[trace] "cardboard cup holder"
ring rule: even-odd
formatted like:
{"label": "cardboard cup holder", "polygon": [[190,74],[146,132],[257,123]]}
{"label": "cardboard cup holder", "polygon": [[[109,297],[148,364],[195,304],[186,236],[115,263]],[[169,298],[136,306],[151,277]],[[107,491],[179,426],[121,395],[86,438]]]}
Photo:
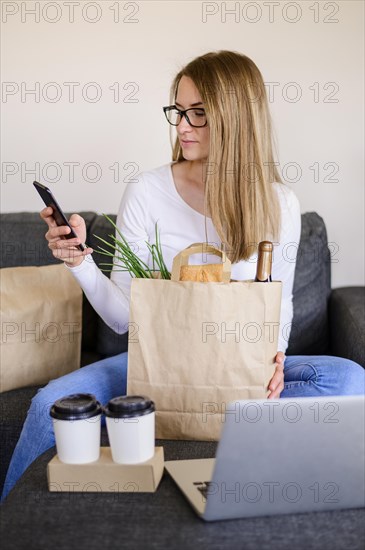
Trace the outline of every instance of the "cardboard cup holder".
{"label": "cardboard cup holder", "polygon": [[57,455],[47,464],[48,489],[52,492],[155,492],[163,475],[164,467],[164,454],[163,447],[155,447],[155,454],[151,459],[143,463],[128,465],[115,463],[112,458],[110,447],[101,447],[99,460],[84,464],[67,464],[60,461]]}

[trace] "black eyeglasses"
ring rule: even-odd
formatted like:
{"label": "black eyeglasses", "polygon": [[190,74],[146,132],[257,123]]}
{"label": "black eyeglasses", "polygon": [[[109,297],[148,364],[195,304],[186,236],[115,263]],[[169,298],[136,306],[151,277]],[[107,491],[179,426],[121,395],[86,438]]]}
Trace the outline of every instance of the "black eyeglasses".
{"label": "black eyeglasses", "polygon": [[193,127],[203,127],[207,125],[207,120],[205,110],[201,108],[192,108],[185,110],[179,110],[175,105],[163,107],[164,114],[167,120],[171,125],[178,126],[184,116],[189,125]]}

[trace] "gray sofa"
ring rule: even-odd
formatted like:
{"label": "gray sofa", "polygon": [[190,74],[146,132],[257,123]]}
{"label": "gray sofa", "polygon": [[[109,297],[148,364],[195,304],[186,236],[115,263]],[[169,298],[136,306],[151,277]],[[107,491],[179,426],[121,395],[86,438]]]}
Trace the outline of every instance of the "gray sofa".
{"label": "gray sofa", "polygon": [[[330,278],[331,268],[330,253],[327,246],[327,235],[323,220],[315,213],[302,214],[302,231],[294,284],[294,310],[293,329],[291,334],[287,353],[293,355],[328,354],[350,358],[365,367],[364,324],[364,287],[351,287],[331,290]],[[9,267],[52,264],[57,262],[48,250],[45,239],[46,226],[37,213],[10,213],[1,215],[1,268]],[[2,487],[10,458],[17,440],[31,400],[37,389],[35,386],[6,392],[0,395],[1,424],[0,429],[1,461],[0,483]],[[127,334],[119,336],[107,327],[84,298],[83,306],[82,365],[88,364],[101,358],[118,354],[127,350]],[[98,242],[94,234],[107,238],[111,231],[110,226],[104,217],[91,212],[80,213],[86,220],[88,233],[87,242],[97,251]],[[101,255],[93,254],[97,263],[104,261]]]}

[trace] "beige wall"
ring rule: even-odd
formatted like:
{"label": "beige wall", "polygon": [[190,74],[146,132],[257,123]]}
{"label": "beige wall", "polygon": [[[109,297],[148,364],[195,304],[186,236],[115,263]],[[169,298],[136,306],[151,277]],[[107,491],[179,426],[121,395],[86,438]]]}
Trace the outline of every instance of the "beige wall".
{"label": "beige wall", "polygon": [[[267,84],[278,145],[278,156],[283,176],[297,193],[303,211],[316,211],[325,219],[333,252],[333,286],[364,284],[364,256],[358,252],[364,249],[363,132],[363,74],[364,3],[360,1],[313,2],[309,1],[204,2],[190,1],[82,2],[2,2],[2,172],[1,195],[2,211],[37,211],[42,205],[31,184],[35,177],[51,187],[66,211],[95,210],[99,212],[116,212],[127,180],[137,171],[154,168],[171,160],[168,130],[161,107],[169,103],[168,95],[171,79],[179,68],[193,57],[210,50],[231,49],[247,54],[257,63]],[[76,163],[72,182],[70,163]],[[30,173],[36,165],[41,173]],[[26,92],[37,89],[37,96]]]}

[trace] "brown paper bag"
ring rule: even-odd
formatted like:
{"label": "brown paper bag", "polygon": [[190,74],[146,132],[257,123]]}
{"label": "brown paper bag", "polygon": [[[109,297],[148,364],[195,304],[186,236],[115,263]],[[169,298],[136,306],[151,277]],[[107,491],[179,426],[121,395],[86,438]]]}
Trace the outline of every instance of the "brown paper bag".
{"label": "brown paper bag", "polygon": [[80,367],[82,316],[82,291],[73,276],[60,264],[38,267],[1,268],[1,317],[0,392],[32,385],[40,385]]}
{"label": "brown paper bag", "polygon": [[[274,371],[274,360],[277,350],[281,297],[281,282],[259,283],[251,281],[241,281],[229,282],[230,263],[223,252],[207,245],[199,244],[182,251],[173,261],[172,280],[150,279],[133,279],[131,287],[130,316],[130,332],[128,362],[128,394],[143,394],[152,398],[156,406],[156,437],[170,439],[218,440],[226,406],[236,400],[265,398],[268,393],[267,387]],[[179,281],[182,266],[186,265],[189,255],[202,250],[222,257],[225,282],[207,282]]]}

